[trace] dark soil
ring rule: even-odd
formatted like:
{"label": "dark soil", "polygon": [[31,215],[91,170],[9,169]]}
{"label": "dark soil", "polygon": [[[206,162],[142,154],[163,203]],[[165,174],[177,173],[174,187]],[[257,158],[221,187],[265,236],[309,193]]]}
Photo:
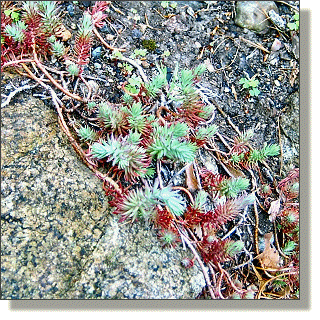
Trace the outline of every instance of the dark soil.
{"label": "dark soil", "polygon": [[[202,76],[201,84],[213,92],[214,98],[224,112],[229,116],[241,132],[253,128],[255,132],[254,146],[259,147],[266,143],[279,143],[278,118],[289,107],[291,94],[299,91],[299,76],[291,85],[289,80],[292,75],[293,66],[299,70],[299,61],[295,54],[292,43],[294,34],[287,32],[279,32],[272,24],[265,34],[261,35],[234,25],[235,1],[177,1],[177,7],[164,9],[159,1],[114,1],[113,5],[119,12],[111,8],[108,19],[109,23],[101,30],[102,37],[114,36],[113,41],[107,41],[115,47],[127,49],[123,56],[129,57],[136,49],[144,49],[144,39],[155,42],[155,48],[150,48],[142,64],[149,79],[157,73],[155,63],[162,63],[172,72],[177,62],[181,68],[192,68],[206,61],[212,67],[212,72],[208,71]],[[97,47],[101,47],[101,57],[91,59],[85,74],[105,80],[104,82],[96,80],[100,87],[99,95],[118,103],[123,93],[120,86],[126,79],[125,72],[115,63],[110,63],[111,52],[107,50],[97,41],[93,47],[93,52]],[[68,29],[74,29],[86,8],[80,4],[73,5],[75,15],[71,17],[67,8],[71,3],[65,0],[61,5],[64,14],[65,24]],[[254,77],[259,80],[259,88],[261,92],[258,97],[251,97],[239,82],[242,77]],[[230,134],[230,127],[218,112],[214,123],[219,125],[220,132]],[[288,19],[292,16],[294,11],[287,5],[278,2],[279,15]],[[275,39],[280,39],[283,45],[281,49],[274,52],[270,49]],[[248,40],[255,44],[261,44],[269,53],[263,51],[249,44],[240,38]],[[168,57],[164,56],[165,51],[171,52]],[[292,4],[298,7],[298,3],[291,1]],[[149,23],[150,27],[145,27]]]}
{"label": "dark soil", "polygon": [[[231,140],[236,134],[228,119],[242,132],[252,128],[255,134],[251,145],[260,148],[267,144],[279,143],[279,133],[284,134],[279,128],[279,119],[291,108],[292,96],[299,91],[299,76],[292,80],[294,67],[299,70],[299,56],[293,45],[295,34],[289,31],[279,32],[272,24],[266,33],[260,34],[239,27],[234,23],[235,1],[177,1],[177,7],[164,9],[159,1],[113,1],[109,13],[108,22],[99,32],[114,47],[127,49],[122,55],[128,57],[137,49],[148,49],[147,55],[141,59],[141,65],[150,80],[157,72],[156,64],[162,63],[171,73],[178,62],[180,68],[192,68],[202,63],[207,63],[208,69],[202,77],[201,85],[210,90],[213,95],[207,99],[214,100],[225,115],[217,111],[214,120],[219,129],[219,133]],[[94,81],[99,87],[97,96],[118,104],[123,94],[121,85],[129,76],[119,62],[110,59],[112,52],[104,48],[96,38],[92,50],[92,57],[84,72],[85,79]],[[64,24],[67,29],[76,31],[80,20],[91,1],[78,2],[62,1],[60,5]],[[239,82],[242,77],[254,77],[259,80],[259,89],[261,93],[256,97],[251,97]],[[280,159],[271,159],[268,163],[273,170],[272,174],[279,179],[284,177],[290,168],[285,166],[280,174]],[[260,214],[260,236],[273,230],[273,225],[269,221],[267,211]],[[289,19],[294,13],[290,6],[281,2],[277,2],[280,15]],[[271,51],[271,47],[275,39],[279,39],[283,45],[278,51]],[[263,46],[267,51],[262,50],[242,39],[248,40],[254,44]],[[50,65],[59,67],[60,62],[52,60]],[[242,239],[250,243],[252,235],[248,235]],[[289,1],[296,7],[300,6],[297,1]],[[38,89],[33,89],[34,94],[41,94]],[[299,159],[295,158],[293,163],[298,165]],[[69,40],[71,48],[74,37]],[[7,92],[12,88],[3,86]],[[167,51],[170,55],[166,56]]]}

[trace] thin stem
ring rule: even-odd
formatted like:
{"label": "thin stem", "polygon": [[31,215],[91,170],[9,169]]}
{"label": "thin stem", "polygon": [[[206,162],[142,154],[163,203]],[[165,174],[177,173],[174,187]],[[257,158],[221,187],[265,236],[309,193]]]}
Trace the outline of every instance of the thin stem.
{"label": "thin stem", "polygon": [[37,57],[35,50],[35,48],[33,53],[34,55],[34,60],[39,68],[47,77],[51,82],[54,85],[61,91],[67,95],[68,96],[78,101],[85,102],[85,99],[84,99],[77,95],[75,95],[70,92],[61,86],[47,71],[41,63]]}
{"label": "thin stem", "polygon": [[208,274],[203,263],[196,250],[191,243],[187,237],[182,234],[181,235],[181,236],[193,253],[199,264],[205,278],[205,280],[207,284],[210,295],[212,299],[215,299],[215,297],[214,293],[212,289],[212,285]]}
{"label": "thin stem", "polygon": [[93,30],[94,33],[101,42],[107,49],[114,50],[122,52],[125,52],[126,50],[127,49],[121,48],[116,48],[109,45],[102,37],[98,31],[95,27],[94,25]]}

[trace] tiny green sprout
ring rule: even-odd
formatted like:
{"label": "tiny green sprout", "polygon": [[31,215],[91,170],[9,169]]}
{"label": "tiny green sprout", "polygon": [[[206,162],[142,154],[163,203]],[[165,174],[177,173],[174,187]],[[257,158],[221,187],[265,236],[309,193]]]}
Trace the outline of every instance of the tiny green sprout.
{"label": "tiny green sprout", "polygon": [[126,63],[124,65],[125,70],[129,73],[131,73],[133,70],[133,68],[130,64]]}
{"label": "tiny green sprout", "polygon": [[48,43],[54,44],[52,43],[56,42],[57,39],[56,39],[55,35],[51,35],[51,36],[47,38]]}
{"label": "tiny green sprout", "polygon": [[143,57],[145,57],[147,53],[147,49],[135,49],[133,54],[135,58],[136,57],[139,56],[139,55]]}
{"label": "tiny green sprout", "polygon": [[67,69],[67,71],[68,71],[70,75],[74,76],[78,76],[79,72],[79,69],[77,65],[73,63],[69,65]]}
{"label": "tiny green sprout", "polygon": [[132,96],[130,96],[130,95],[126,93],[122,96],[122,100],[125,102],[123,103],[130,104],[134,101],[133,100]]}
{"label": "tiny green sprout", "polygon": [[220,186],[220,194],[227,197],[235,198],[238,194],[240,192],[247,189],[249,186],[249,180],[245,178],[240,177],[233,179],[229,180],[229,179],[223,181]]}
{"label": "tiny green sprout", "polygon": [[13,22],[17,22],[19,20],[20,16],[21,15],[17,12],[9,9],[7,10],[5,10],[4,13],[6,16],[10,16],[13,21]]}
{"label": "tiny green sprout", "polygon": [[282,251],[283,251],[284,254],[288,256],[291,255],[292,255],[294,250],[297,245],[294,241],[289,240],[286,244]]}
{"label": "tiny green sprout", "polygon": [[244,154],[243,153],[237,154],[235,153],[231,155],[231,160],[230,158],[231,162],[232,162],[236,164],[240,163],[243,159],[244,158]]}
{"label": "tiny green sprout", "polygon": [[1,34],[1,44],[4,44],[5,40],[3,36]]}
{"label": "tiny green sprout", "polygon": [[163,52],[163,56],[168,57],[170,55],[170,51],[168,50],[167,50]]}
{"label": "tiny green sprout", "polygon": [[96,102],[92,101],[88,102],[88,105],[87,106],[89,110],[91,110],[95,108],[96,106]]}
{"label": "tiny green sprout", "polygon": [[169,6],[169,1],[161,1],[161,6],[164,8],[168,8]]}
{"label": "tiny green sprout", "polygon": [[128,79],[128,81],[131,86],[135,86],[140,87],[140,86],[142,82],[141,78],[135,75],[134,75]]}
{"label": "tiny green sprout", "polygon": [[62,57],[65,51],[65,49],[63,43],[59,41],[55,41],[55,42],[51,44],[53,56],[54,55],[58,57]]}
{"label": "tiny green sprout", "polygon": [[112,54],[112,58],[117,59],[122,59],[123,57],[122,53],[120,51],[114,50]]}
{"label": "tiny green sprout", "polygon": [[96,134],[92,129],[87,126],[83,127],[81,127],[78,132],[79,137],[83,140],[87,142],[90,142],[95,140],[96,138]]}
{"label": "tiny green sprout", "polygon": [[137,14],[137,10],[133,8],[130,9],[130,10],[133,14]]}
{"label": "tiny green sprout", "polygon": [[297,193],[299,192],[299,182],[296,182],[290,186],[290,192]]}
{"label": "tiny green sprout", "polygon": [[199,76],[205,72],[206,70],[207,69],[205,64],[201,64],[197,66],[193,71],[194,76]]}
{"label": "tiny green sprout", "polygon": [[207,139],[209,139],[213,137],[217,131],[217,126],[215,125],[210,125],[207,127],[203,127],[199,128],[195,135],[196,139],[202,140]]}
{"label": "tiny green sprout", "polygon": [[289,22],[287,25],[289,29],[293,31],[297,31],[299,28],[299,15],[297,12],[293,17],[293,19],[296,21],[292,22]]}
{"label": "tiny green sprout", "polygon": [[207,192],[203,190],[199,190],[199,191],[196,196],[194,204],[194,208],[201,210],[204,210],[204,206],[207,200],[207,196],[208,196]]}
{"label": "tiny green sprout", "polygon": [[260,94],[260,90],[257,87],[259,83],[259,81],[255,79],[252,78],[252,79],[241,78],[239,82],[239,84],[242,84],[244,89],[252,88],[249,91],[250,95],[253,96],[258,96]]}
{"label": "tiny green sprout", "polygon": [[164,230],[161,235],[160,237],[160,241],[162,242],[164,246],[174,246],[177,241],[178,241],[178,237],[177,236],[173,231],[169,230]]}
{"label": "tiny green sprout", "polygon": [[170,7],[174,9],[177,7],[177,2],[170,2]]}
{"label": "tiny green sprout", "polygon": [[229,256],[234,257],[234,256],[242,251],[244,247],[244,243],[240,240],[237,241],[228,243],[225,248],[226,252]]}

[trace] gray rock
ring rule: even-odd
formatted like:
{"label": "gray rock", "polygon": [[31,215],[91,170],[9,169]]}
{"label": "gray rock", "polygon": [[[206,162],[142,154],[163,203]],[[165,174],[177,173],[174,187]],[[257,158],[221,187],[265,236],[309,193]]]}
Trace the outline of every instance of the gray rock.
{"label": "gray rock", "polygon": [[75,13],[73,4],[71,4],[67,6],[67,10],[71,17],[73,17]]}
{"label": "gray rock", "polygon": [[286,23],[273,9],[268,12],[270,13],[268,13],[271,20],[276,26],[282,30],[284,30],[286,25]]}
{"label": "gray rock", "polygon": [[278,9],[274,1],[236,1],[236,13],[235,22],[238,26],[252,30],[258,33],[264,33],[268,31],[268,27],[270,24],[268,20],[268,11],[273,10],[278,14]]}
{"label": "gray rock", "polygon": [[92,51],[92,57],[95,59],[97,59],[101,57],[102,47],[100,46],[96,48]]}
{"label": "gray rock", "polygon": [[287,106],[282,114],[280,119],[280,123],[282,130],[282,137],[281,135],[283,154],[284,172],[288,173],[292,169],[295,167],[299,167],[299,93],[295,92],[288,97],[286,101]]}
{"label": "gray rock", "polygon": [[172,298],[181,299],[196,296],[205,284],[203,276],[196,267],[189,269],[183,269],[180,265],[182,258],[191,254],[175,248],[163,248],[160,244],[154,231],[142,223],[126,224],[119,224],[114,216],[109,219],[105,233],[99,242],[99,245],[88,260],[88,264],[82,273],[81,278],[76,282],[73,290],[69,292],[69,298],[80,298],[123,299],[157,299],[161,298],[168,299]]}
{"label": "gray rock", "polygon": [[117,222],[117,217],[112,215],[100,181],[79,159],[58,124],[56,113],[41,101],[29,96],[26,102],[6,105],[2,110],[1,151],[1,190],[2,194],[1,209],[2,220],[1,227],[2,240],[1,253],[1,279],[2,299],[13,299],[126,298],[194,298],[199,295],[204,285],[204,279],[202,273],[197,266],[187,270],[180,266],[181,259],[190,253],[179,246],[175,249],[163,249],[157,239],[156,231],[147,226],[136,224],[121,224]]}
{"label": "gray rock", "polygon": [[295,33],[292,37],[292,48],[294,55],[296,59],[299,59],[299,36],[296,34]]}

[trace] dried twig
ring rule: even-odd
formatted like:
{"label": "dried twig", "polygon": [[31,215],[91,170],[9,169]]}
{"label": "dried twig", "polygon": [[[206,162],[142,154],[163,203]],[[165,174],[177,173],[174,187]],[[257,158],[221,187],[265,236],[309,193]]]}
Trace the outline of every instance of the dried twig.
{"label": "dried twig", "polygon": [[95,27],[93,27],[93,31],[94,33],[101,42],[106,48],[110,50],[114,50],[122,52],[124,52],[127,50],[124,48],[116,48],[109,45],[102,37],[98,31]]}
{"label": "dried twig", "polygon": [[181,233],[181,236],[188,246],[193,253],[199,264],[205,278],[205,280],[207,284],[210,295],[212,299],[215,299],[215,297],[214,293],[212,289],[213,286],[212,285],[208,274],[203,263],[196,250],[187,237]]}
{"label": "dried twig", "polygon": [[16,88],[14,91],[10,92],[6,99],[2,104],[1,102],[1,108],[2,108],[9,104],[12,98],[17,94],[22,91],[32,89],[39,85],[38,83],[34,85],[31,85],[27,84],[21,87]]}

